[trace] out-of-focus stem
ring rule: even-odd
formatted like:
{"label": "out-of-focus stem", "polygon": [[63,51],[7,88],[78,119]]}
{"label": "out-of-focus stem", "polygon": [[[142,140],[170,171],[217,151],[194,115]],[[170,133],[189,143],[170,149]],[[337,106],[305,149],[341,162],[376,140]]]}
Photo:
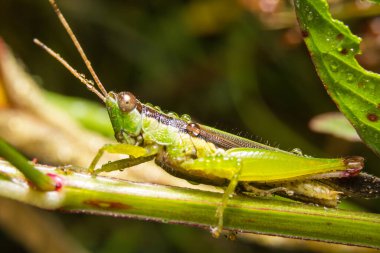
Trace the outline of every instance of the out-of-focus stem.
{"label": "out-of-focus stem", "polygon": [[48,191],[55,190],[56,186],[56,182],[51,178],[47,175],[38,170],[36,170],[30,162],[22,155],[12,147],[0,138],[0,157],[3,157],[20,170],[29,181],[36,187],[40,190],[44,191]]}

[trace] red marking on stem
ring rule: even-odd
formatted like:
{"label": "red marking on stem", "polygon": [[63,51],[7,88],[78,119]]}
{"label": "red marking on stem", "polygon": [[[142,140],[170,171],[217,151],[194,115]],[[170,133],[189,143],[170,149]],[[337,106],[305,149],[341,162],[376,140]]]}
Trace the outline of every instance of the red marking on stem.
{"label": "red marking on stem", "polygon": [[58,191],[62,189],[63,185],[63,179],[57,175],[56,174],[48,173],[47,172],[47,176],[48,176],[54,180],[55,184],[55,190]]}
{"label": "red marking on stem", "polygon": [[307,38],[309,36],[309,32],[306,30],[301,30],[301,33],[303,38]]}
{"label": "red marking on stem", "polygon": [[118,202],[109,201],[97,200],[86,200],[82,203],[98,208],[107,209],[131,209],[132,207],[132,206]]}

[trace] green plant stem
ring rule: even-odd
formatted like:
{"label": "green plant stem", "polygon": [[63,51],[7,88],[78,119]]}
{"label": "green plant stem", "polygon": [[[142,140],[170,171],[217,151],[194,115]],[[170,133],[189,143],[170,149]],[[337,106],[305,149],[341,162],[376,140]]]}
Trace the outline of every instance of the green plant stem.
{"label": "green plant stem", "polygon": [[0,138],[0,157],[3,157],[20,170],[30,182],[40,190],[45,191],[50,191],[55,190],[56,184],[54,180],[47,175],[38,170],[36,170],[32,164],[21,154],[16,150]]}
{"label": "green plant stem", "polygon": [[[29,187],[22,174],[5,161],[0,161],[0,172],[3,176],[0,180],[0,195],[46,209],[69,212],[108,215],[118,217],[127,217],[169,223],[192,225],[208,229],[216,224],[215,210],[221,202],[221,194],[196,190],[158,185],[129,182],[97,176],[97,177],[52,167],[42,166],[35,167],[42,172],[55,174],[62,179],[63,186],[60,190],[52,192],[42,192]],[[336,209],[329,209],[286,201],[276,200],[265,198],[248,198],[237,196],[230,200],[224,216],[225,229],[241,232],[247,232],[322,241],[352,245],[380,248],[380,216],[376,214],[348,211]]]}

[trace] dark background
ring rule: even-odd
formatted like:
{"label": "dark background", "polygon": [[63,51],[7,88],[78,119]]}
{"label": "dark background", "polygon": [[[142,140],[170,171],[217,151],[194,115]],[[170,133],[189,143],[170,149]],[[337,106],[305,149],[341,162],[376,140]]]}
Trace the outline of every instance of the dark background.
{"label": "dark background", "polygon": [[[354,144],[328,136],[313,133],[308,127],[309,119],[321,113],[338,110],[328,96],[316,74],[310,58],[298,32],[292,7],[289,1],[250,0],[214,0],[180,1],[176,0],[136,1],[64,0],[57,2],[80,41],[99,76],[107,90],[131,91],[142,101],[158,105],[165,110],[189,114],[199,122],[274,145],[286,150],[301,148],[304,153],[316,156],[340,157],[352,154],[367,157],[367,171],[376,175],[378,159],[364,144]],[[65,69],[32,42],[32,38],[38,38],[59,53],[79,71],[88,74],[78,54],[47,1],[3,0],[0,4],[0,35],[12,49],[43,88],[62,94],[87,98],[96,101],[96,97],[91,93]],[[280,252],[276,247],[265,247],[255,242],[218,240],[212,239],[208,232],[192,228],[102,217],[58,214],[67,229],[84,246],[94,252],[249,252],[253,251]],[[380,70],[378,44],[379,20],[365,12],[359,14],[342,10],[335,12],[337,16],[341,16],[356,34],[365,38],[361,64],[372,70]],[[7,249],[3,252],[24,252],[23,245],[12,241],[5,233],[0,235],[1,247]],[[379,212],[378,202],[362,201],[362,206],[372,212]],[[345,4],[354,4],[354,1],[334,1],[335,10]],[[281,249],[285,253],[291,250]]]}

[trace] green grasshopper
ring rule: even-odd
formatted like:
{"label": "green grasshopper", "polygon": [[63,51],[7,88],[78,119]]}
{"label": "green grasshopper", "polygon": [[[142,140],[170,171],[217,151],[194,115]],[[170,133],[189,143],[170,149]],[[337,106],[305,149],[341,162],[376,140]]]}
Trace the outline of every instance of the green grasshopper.
{"label": "green grasshopper", "polygon": [[[288,152],[194,122],[188,117],[179,117],[172,113],[165,113],[152,106],[142,103],[131,92],[107,92],[97,76],[78,41],[54,0],[49,0],[57,15],[75,45],[93,78],[97,86],[74,69],[56,53],[36,39],[34,41],[62,64],[105,103],[114,131],[117,144],[108,144],[101,148],[88,169],[94,174],[123,169],[152,160],[169,173],[175,176],[192,182],[205,184],[221,187],[224,191],[221,202],[216,211],[216,227],[212,229],[212,234],[217,238],[223,228],[223,213],[232,194],[235,193],[256,196],[267,196],[275,193],[293,199],[329,206],[336,206],[342,193],[332,186],[328,184],[329,180],[354,177],[359,174],[363,167],[364,159],[358,156],[344,158],[328,159],[308,157],[296,152]],[[104,152],[126,154],[130,156],[128,158],[111,162],[96,168],[98,162]]]}

